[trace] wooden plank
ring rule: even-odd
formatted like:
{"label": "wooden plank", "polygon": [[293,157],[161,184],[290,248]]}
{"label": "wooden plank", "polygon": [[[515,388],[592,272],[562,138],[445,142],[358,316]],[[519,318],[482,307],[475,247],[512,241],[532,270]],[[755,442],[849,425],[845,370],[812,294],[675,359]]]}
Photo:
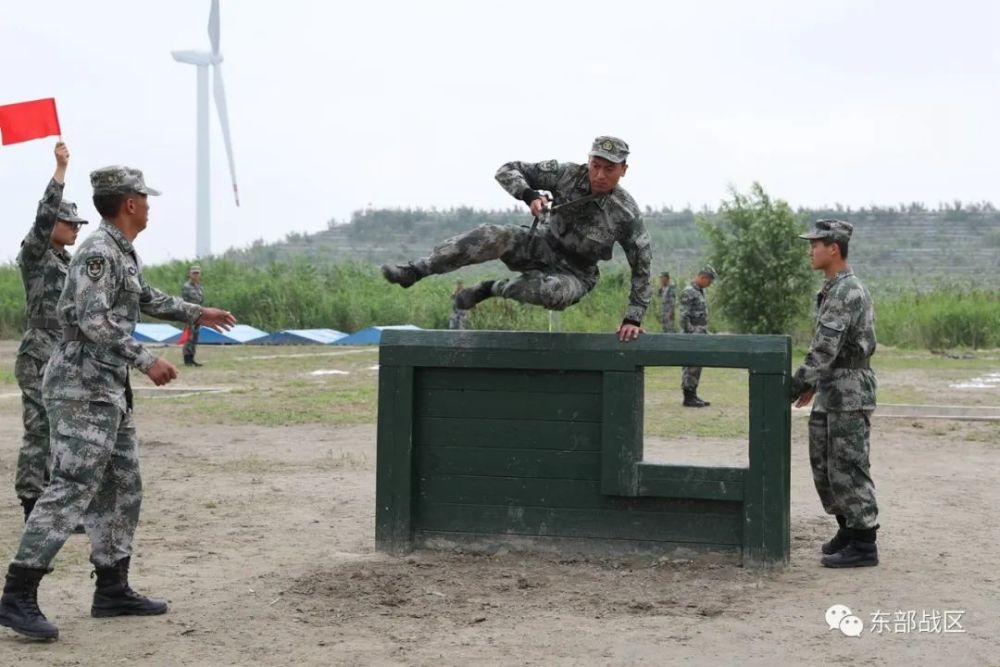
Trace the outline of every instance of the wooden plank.
{"label": "wooden plank", "polygon": [[422,392],[429,389],[439,389],[522,392],[565,393],[569,391],[576,394],[584,393],[600,394],[602,389],[602,375],[598,372],[520,369],[440,368],[422,368],[417,371],[416,378],[417,391]]}
{"label": "wooden plank", "polygon": [[637,366],[699,366],[745,368],[764,373],[783,373],[787,366],[787,336],[745,336],[741,335],[709,336],[679,334],[667,335],[647,335],[627,344],[619,342],[613,334],[543,334],[520,332],[463,332],[390,330],[383,333],[380,355],[382,365],[408,364],[425,367],[465,367],[521,369],[604,370],[627,371]]}
{"label": "wooden plank", "polygon": [[605,372],[601,422],[602,430],[602,492],[607,495],[634,496],[638,490],[638,478],[637,463],[642,460],[642,449],[644,398],[644,375],[642,369],[634,369],[629,372]]}
{"label": "wooden plank", "polygon": [[601,428],[599,424],[591,422],[533,421],[522,421],[503,419],[486,419],[422,417],[415,422],[414,446],[454,447],[459,446],[528,449],[552,449],[570,451],[601,451]]}
{"label": "wooden plank", "polygon": [[740,555],[739,545],[684,542],[680,541],[628,540],[612,538],[584,538],[512,535],[462,532],[451,532],[418,530],[413,534],[416,547],[434,549],[460,549],[464,551],[491,554],[502,548],[514,551],[527,551],[553,554],[561,557],[578,556],[596,558],[665,556],[682,549],[686,557],[691,551],[729,557],[738,562]]}
{"label": "wooden plank", "polygon": [[762,539],[759,552],[750,551],[749,561],[768,565],[784,565],[789,561],[790,553],[790,403],[788,399],[790,375],[760,375],[760,381],[763,409],[762,475],[760,494],[762,509]]}
{"label": "wooden plank", "polygon": [[415,526],[416,530],[459,532],[494,533],[513,535],[552,536],[651,541],[674,541],[721,544],[738,544],[740,540],[740,516],[738,504],[731,504],[732,511],[724,514],[708,514],[700,512],[675,514],[652,512],[532,507],[471,505],[419,502],[416,509]]}
{"label": "wooden plank", "polygon": [[638,496],[651,496],[669,498],[711,499],[742,502],[744,495],[744,478],[747,470],[742,468],[717,467],[678,466],[638,463]]}
{"label": "wooden plank", "polygon": [[544,479],[509,477],[487,477],[456,475],[437,475],[423,476],[418,473],[414,488],[416,502],[425,502],[476,505],[497,505],[629,511],[644,511],[677,514],[708,511],[728,515],[737,510],[728,503],[709,503],[699,500],[675,497],[649,497],[635,498],[602,495],[599,481],[593,480]]}
{"label": "wooden plank", "polygon": [[419,417],[475,418],[492,419],[510,419],[518,421],[538,420],[555,421],[581,421],[598,422],[601,418],[601,397],[593,394],[556,394],[537,392],[521,392],[433,389],[419,394],[415,408]]}
{"label": "wooden plank", "polygon": [[470,447],[420,447],[414,451],[414,465],[419,476],[424,477],[432,475],[474,475],[488,477],[518,477],[560,479],[581,479],[600,480],[600,452],[553,451],[549,450],[478,448]]}
{"label": "wooden plank", "polygon": [[406,367],[386,368],[379,375],[379,407],[377,433],[376,506],[376,550],[398,554],[407,552],[412,545],[411,503],[412,485],[412,437],[413,369]]}

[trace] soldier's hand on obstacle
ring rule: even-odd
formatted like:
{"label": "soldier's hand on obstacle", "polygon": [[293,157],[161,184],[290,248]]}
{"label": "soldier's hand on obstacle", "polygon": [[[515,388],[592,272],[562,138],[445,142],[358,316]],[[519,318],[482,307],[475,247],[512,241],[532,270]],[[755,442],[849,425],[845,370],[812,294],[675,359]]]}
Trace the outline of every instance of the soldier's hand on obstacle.
{"label": "soldier's hand on obstacle", "polygon": [[223,332],[231,329],[236,323],[235,317],[228,311],[218,308],[204,307],[201,315],[195,324],[205,326],[217,331]]}
{"label": "soldier's hand on obstacle", "polygon": [[617,332],[620,341],[626,343],[636,339],[646,331],[638,325],[627,322],[623,322],[620,326]]}
{"label": "soldier's hand on obstacle", "polygon": [[804,391],[799,395],[798,399],[795,404],[795,407],[800,408],[804,407],[809,404],[813,397],[815,393],[815,388],[809,388]]}
{"label": "soldier's hand on obstacle", "polygon": [[145,372],[155,386],[162,386],[177,378],[178,374],[177,368],[163,358],[157,358],[153,365]]}
{"label": "soldier's hand on obstacle", "polygon": [[545,209],[548,207],[550,201],[547,196],[542,195],[531,202],[530,209],[533,216],[540,217]]}

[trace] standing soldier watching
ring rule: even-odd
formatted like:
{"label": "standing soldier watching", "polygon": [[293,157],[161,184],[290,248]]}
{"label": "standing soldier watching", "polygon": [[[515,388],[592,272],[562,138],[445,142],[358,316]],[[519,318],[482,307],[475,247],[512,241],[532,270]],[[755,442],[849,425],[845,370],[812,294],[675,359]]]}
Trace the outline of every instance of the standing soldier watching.
{"label": "standing soldier watching", "polygon": [[[204,302],[204,293],[201,281],[201,270],[199,265],[192,265],[189,270],[189,280],[182,286],[181,297],[186,302],[201,306]],[[183,358],[185,366],[201,367],[202,363],[196,362],[195,357],[199,336],[200,328],[193,325],[189,329],[189,334],[183,346]]]}
{"label": "standing soldier watching", "polygon": [[[708,305],[704,290],[710,286],[717,277],[716,272],[713,267],[706,265],[697,276],[682,292],[680,303],[680,321],[682,333],[697,334],[708,334]],[[682,389],[684,397],[682,405],[686,407],[708,407],[710,403],[699,398],[697,394],[702,368],[698,367],[684,367],[682,371]]]}
{"label": "standing soldier watching", "polygon": [[817,297],[816,330],[804,362],[792,378],[792,399],[799,408],[814,402],[809,422],[809,453],[814,482],[824,510],[836,518],[839,528],[835,536],[821,546],[823,566],[835,568],[874,566],[879,564],[876,540],[878,512],[874,486],[870,473],[870,417],[876,406],[877,379],[869,364],[876,347],[873,304],[870,294],[846,262],[853,226],[841,220],[818,220],[814,232],[800,236],[810,241],[810,259],[813,268],[824,272],[827,279]]}
{"label": "standing soldier watching", "polygon": [[457,281],[456,286],[451,298],[453,306],[452,314],[449,319],[449,329],[454,330],[464,330],[469,328],[470,311],[468,310],[459,308],[457,304],[457,296],[464,288],[464,283],[461,281]]}
{"label": "standing soldier watching", "polygon": [[[487,298],[502,297],[560,312],[578,302],[596,286],[599,278],[598,262],[610,260],[615,242],[622,246],[631,269],[631,288],[624,318],[617,331],[620,341],[634,340],[642,333],[641,322],[650,301],[652,291],[650,282],[651,242],[635,200],[618,183],[628,170],[629,145],[617,137],[603,136],[594,139],[586,165],[552,160],[538,163],[510,162],[500,166],[495,178],[511,196],[527,204],[536,220],[532,228],[486,224],[440,243],[427,257],[401,265],[383,265],[382,272],[387,281],[407,288],[428,275],[447,273],[466,266],[498,259],[519,276],[481,282],[456,294],[456,306],[466,311]],[[549,199],[539,191],[551,191],[555,205],[549,210]]]}
{"label": "standing soldier watching", "polygon": [[663,333],[673,333],[676,331],[675,326],[674,310],[676,298],[676,286],[672,283],[669,272],[664,272],[660,274],[660,282],[659,295],[661,303],[661,310],[660,317]]}
{"label": "standing soldier watching", "polygon": [[61,339],[61,327],[56,316],[56,307],[66,279],[66,275],[71,258],[65,247],[75,245],[80,226],[88,222],[78,216],[76,204],[61,198],[70,155],[67,146],[60,141],[55,147],[56,169],[39,203],[34,224],[22,242],[17,260],[26,294],[26,329],[16,358],[15,373],[22,395],[24,431],[16,468],[15,491],[22,505],[26,521],[49,479],[50,457],[48,418],[43,404],[41,387],[43,372],[53,350]]}
{"label": "standing soldier watching", "polygon": [[158,387],[177,377],[177,369],[165,359],[156,357],[132,336],[141,311],[145,314],[227,330],[236,320],[226,311],[189,304],[151,287],[143,278],[143,266],[133,245],[135,238],[147,227],[149,207],[147,196],[160,194],[145,185],[141,170],[117,166],[91,172],[95,208],[103,218],[99,228],[87,238],[69,265],[65,287],[56,308],[63,338],[52,354],[43,379],[43,397],[49,420],[54,464],[51,479],[25,525],[16,556],[10,564],[0,602],[0,624],[31,638],[56,639],[59,631],[38,608],[37,591],[41,578],[51,571],[55,557],[81,517],[92,546],[90,559],[95,568],[96,588],[90,613],[94,617],[165,614],[167,604],[138,594],[129,586],[128,573],[142,496],[137,437],[133,418],[129,366],[139,369]]}

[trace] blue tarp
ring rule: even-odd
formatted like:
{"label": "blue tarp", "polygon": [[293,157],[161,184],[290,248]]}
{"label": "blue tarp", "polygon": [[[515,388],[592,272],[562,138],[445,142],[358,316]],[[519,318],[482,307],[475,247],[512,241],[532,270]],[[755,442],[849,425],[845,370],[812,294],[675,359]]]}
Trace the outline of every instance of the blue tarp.
{"label": "blue tarp", "polygon": [[308,329],[294,330],[290,329],[273,333],[261,339],[255,340],[253,344],[272,344],[285,345],[308,344],[333,344],[349,334],[331,329]]}
{"label": "blue tarp", "polygon": [[169,324],[161,323],[138,323],[134,332],[133,337],[140,342],[147,343],[162,343],[173,337],[180,336],[181,330]]}
{"label": "blue tarp", "polygon": [[380,341],[382,331],[389,329],[402,329],[419,330],[420,328],[410,324],[404,325],[376,326],[365,328],[349,336],[340,339],[334,344],[341,345],[377,345]]}
{"label": "blue tarp", "polygon": [[[229,331],[222,334],[204,326],[200,327],[199,336],[199,344],[235,344],[252,343],[256,344],[258,340],[268,335],[265,331],[260,330],[248,325],[238,324]],[[164,342],[177,343],[181,337],[180,333]]]}

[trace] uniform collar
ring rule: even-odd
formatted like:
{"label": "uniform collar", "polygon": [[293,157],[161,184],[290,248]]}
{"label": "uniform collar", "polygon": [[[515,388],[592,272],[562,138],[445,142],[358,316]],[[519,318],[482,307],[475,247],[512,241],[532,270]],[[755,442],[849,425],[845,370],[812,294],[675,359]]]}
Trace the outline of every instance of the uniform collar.
{"label": "uniform collar", "polygon": [[826,281],[825,286],[828,289],[837,282],[843,279],[854,275],[853,270],[848,266],[842,270]]}
{"label": "uniform collar", "polygon": [[102,219],[101,224],[101,229],[105,231],[117,244],[124,253],[134,253],[134,246],[125,236],[123,232],[116,226],[106,219]]}
{"label": "uniform collar", "polygon": [[690,285],[694,288],[700,292],[703,292],[703,288],[694,281],[691,281]]}

